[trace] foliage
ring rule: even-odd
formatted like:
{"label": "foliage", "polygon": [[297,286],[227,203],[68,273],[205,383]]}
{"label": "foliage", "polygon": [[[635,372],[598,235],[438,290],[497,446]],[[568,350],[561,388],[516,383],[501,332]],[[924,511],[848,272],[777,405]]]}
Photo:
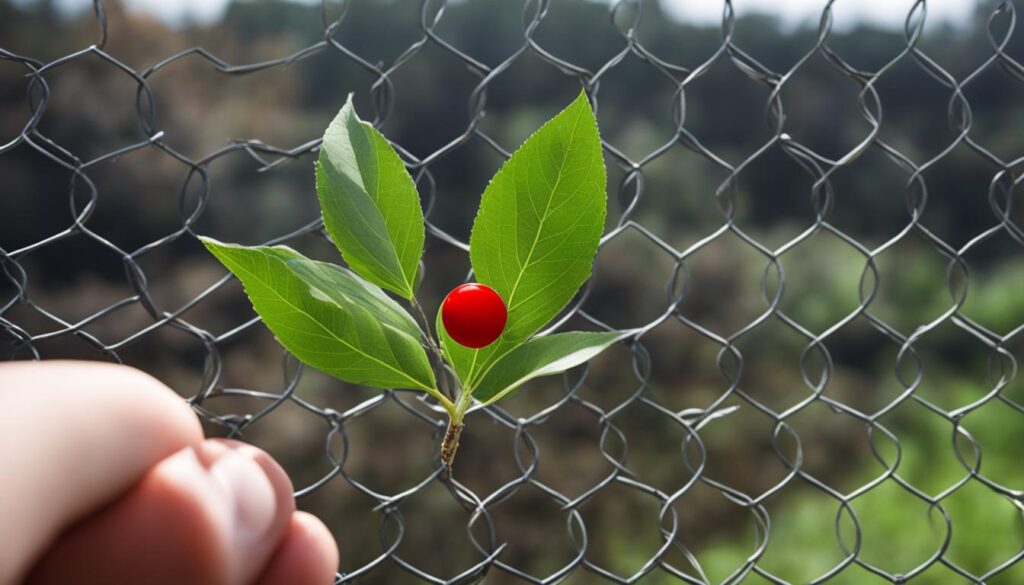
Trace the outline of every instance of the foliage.
{"label": "foliage", "polygon": [[375,128],[357,119],[350,95],[348,101],[325,132],[316,169],[316,184],[325,227],[347,263],[364,278],[407,299],[412,299],[424,240],[423,217],[414,183],[398,155],[383,136]]}
{"label": "foliage", "polygon": [[[907,574],[941,548],[947,529],[941,513],[891,480],[853,500],[852,507],[860,522],[863,536],[859,558],[895,574]],[[835,500],[816,493],[801,492],[799,498],[768,502],[773,519],[771,538],[760,566],[796,582],[810,582],[844,560],[836,539],[837,524],[847,545],[853,544],[851,523],[845,513],[835,522],[839,506]],[[1024,540],[1024,511],[1007,498],[1001,505],[993,501],[993,493],[979,481],[967,479],[964,485],[942,499],[943,513],[948,514],[953,526],[946,558],[976,576],[987,573],[1018,553]],[[935,445],[949,442],[954,429],[948,421],[911,402],[881,422],[898,434],[901,442],[901,463],[896,469],[900,479],[933,498],[969,476],[968,471],[954,456],[938,454]],[[1006,486],[1022,485],[1024,474],[1013,446],[1024,440],[1024,432],[1017,421],[1020,415],[1003,403],[994,402],[965,417],[963,425],[983,446],[985,455],[979,471]],[[717,538],[699,556],[714,583],[741,565],[751,549],[752,538],[734,538]],[[830,581],[838,584],[888,583],[855,564]],[[912,581],[924,585],[942,585],[961,580],[955,573],[941,567],[930,569]],[[949,383],[950,393],[964,405],[977,397],[977,386],[962,379]],[[859,465],[850,485],[861,485],[875,479],[883,469],[877,462]],[[1024,580],[1024,569],[1019,564],[986,582],[1010,585]],[[968,454],[971,448],[963,446],[961,451]]]}
{"label": "foliage", "polygon": [[[430,336],[425,316],[422,331],[410,314],[384,294],[383,288],[406,299],[423,315],[414,293],[424,240],[423,215],[414,183],[398,154],[377,130],[357,118],[350,98],[326,130],[316,166],[316,185],[325,227],[351,270],[308,259],[288,247],[244,247],[202,238],[204,245],[242,282],[254,308],[284,347],[305,363],[342,380],[380,388],[404,388],[428,392],[448,411],[451,427],[441,451],[444,462],[450,469],[464,416],[474,397],[488,405],[502,399],[530,379],[561,373],[583,363],[625,336],[619,332],[534,335],[559,313],[589,277],[603,227],[606,207],[605,172],[597,123],[584,91],[573,102],[534,134],[510,157],[485,190],[470,242],[472,263],[481,282],[493,287],[505,301],[509,314],[505,330],[493,344],[480,349],[468,349],[454,342],[444,330],[439,312],[436,326],[444,353]],[[458,376],[459,392],[442,392],[426,351],[434,351],[438,362],[448,359]]]}

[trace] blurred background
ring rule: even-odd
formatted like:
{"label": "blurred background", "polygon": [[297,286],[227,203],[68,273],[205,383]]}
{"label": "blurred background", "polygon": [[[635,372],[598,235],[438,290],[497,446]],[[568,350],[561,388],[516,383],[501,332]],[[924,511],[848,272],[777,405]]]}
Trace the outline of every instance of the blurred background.
{"label": "blurred background", "polygon": [[[1024,349],[1024,226],[1019,189],[1024,139],[1024,50],[1013,2],[985,0],[823,2],[513,0],[298,2],[279,0],[0,0],[0,335],[3,357],[121,360],[154,374],[196,404],[211,435],[238,435],[277,456],[302,492],[300,506],[324,518],[339,541],[343,583],[440,583],[487,566],[485,583],[646,583],[807,583],[830,574],[839,583],[1023,583],[1024,391],[1015,366]],[[595,99],[609,170],[608,238],[599,253],[590,287],[566,317],[564,328],[594,328],[585,316],[619,329],[657,324],[633,346],[617,346],[566,377],[533,381],[498,410],[470,415],[455,471],[458,492],[435,477],[441,417],[412,394],[354,387],[297,365],[254,317],[240,288],[202,248],[194,233],[247,244],[282,240],[317,258],[340,260],[319,230],[312,168],[318,137],[351,91],[358,111],[403,150],[418,183],[430,223],[421,296],[430,312],[470,271],[464,248],[481,192],[508,152],[574,98],[582,83]]]}

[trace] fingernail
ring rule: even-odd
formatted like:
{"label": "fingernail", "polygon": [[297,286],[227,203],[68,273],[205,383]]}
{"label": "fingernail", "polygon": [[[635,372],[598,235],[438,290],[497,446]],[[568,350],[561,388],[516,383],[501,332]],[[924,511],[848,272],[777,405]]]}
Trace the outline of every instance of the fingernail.
{"label": "fingernail", "polygon": [[274,488],[262,467],[251,457],[241,451],[229,451],[218,458],[210,469],[210,474],[223,489],[229,498],[233,519],[233,538],[241,553],[247,552],[247,548],[260,539],[269,529],[274,521],[276,513],[276,500]]}

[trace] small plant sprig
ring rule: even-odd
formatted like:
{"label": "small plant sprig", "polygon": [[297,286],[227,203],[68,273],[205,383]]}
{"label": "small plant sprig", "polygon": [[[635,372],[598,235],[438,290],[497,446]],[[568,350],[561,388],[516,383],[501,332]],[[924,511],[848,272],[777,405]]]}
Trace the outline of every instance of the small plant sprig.
{"label": "small plant sprig", "polygon": [[[242,246],[201,238],[207,249],[241,281],[256,312],[285,348],[306,364],[345,381],[383,389],[408,389],[428,393],[447,413],[450,421],[441,448],[441,460],[450,474],[465,415],[475,401],[487,406],[505,398],[529,379],[561,373],[588,360],[628,334],[619,332],[572,332],[538,335],[539,331],[563,309],[590,275],[606,215],[605,170],[596,120],[585,93],[525,141],[502,166],[483,193],[470,238],[470,260],[478,282],[460,286],[445,299],[435,321],[436,340],[416,295],[424,238],[424,221],[416,186],[399,156],[377,130],[357,117],[350,98],[326,130],[315,170],[316,186],[326,230],[349,267],[311,260],[286,246]],[[407,301],[418,320],[385,291]],[[439,380],[451,380],[456,388],[446,388]]]}

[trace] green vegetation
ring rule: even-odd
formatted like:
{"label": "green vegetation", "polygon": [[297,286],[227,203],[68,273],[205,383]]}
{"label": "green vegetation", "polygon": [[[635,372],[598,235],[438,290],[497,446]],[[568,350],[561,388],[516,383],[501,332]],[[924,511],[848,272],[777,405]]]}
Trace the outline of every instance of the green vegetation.
{"label": "green vegetation", "polygon": [[[316,186],[325,227],[351,270],[310,260],[291,248],[224,244],[201,236],[206,247],[242,282],[255,311],[288,351],[305,363],[342,380],[371,387],[420,390],[430,394],[449,415],[449,428],[441,448],[441,458],[450,473],[465,415],[475,397],[486,404],[497,402],[531,379],[562,373],[592,358],[625,335],[618,332],[534,335],[559,313],[589,277],[600,237],[606,208],[605,173],[597,125],[586,94],[582,91],[573,103],[534,133],[509,159],[485,190],[470,242],[471,258],[478,281],[495,289],[507,307],[507,323],[496,340],[482,348],[470,349],[452,341],[438,311],[437,326],[444,355],[429,330],[429,322],[415,295],[424,239],[423,217],[415,185],[397,153],[380,133],[356,116],[350,98],[325,131],[316,168]],[[408,300],[423,320],[421,330],[412,316],[386,295],[379,285]],[[444,374],[444,358],[452,362],[460,385],[454,389],[437,383]],[[433,352],[437,369],[436,377],[426,351]]]}

